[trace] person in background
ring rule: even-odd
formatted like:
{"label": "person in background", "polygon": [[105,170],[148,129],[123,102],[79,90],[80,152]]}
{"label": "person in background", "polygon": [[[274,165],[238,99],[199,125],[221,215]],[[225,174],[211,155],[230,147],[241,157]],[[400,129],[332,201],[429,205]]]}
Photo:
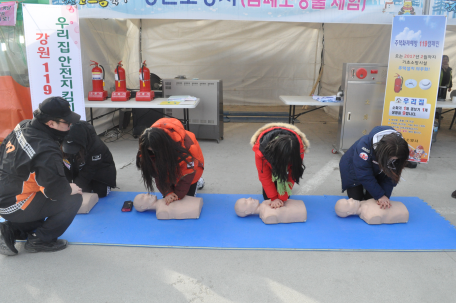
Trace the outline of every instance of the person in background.
{"label": "person in background", "polygon": [[298,184],[303,175],[305,168],[303,162],[304,154],[308,149],[310,145],[305,135],[294,125],[283,123],[269,123],[259,129],[252,137],[250,143],[255,154],[255,160],[259,178],[263,188],[263,196],[264,200],[271,200],[271,208],[279,208],[283,206],[285,201],[290,197],[294,183]]}
{"label": "person in background", "polygon": [[380,208],[389,208],[391,205],[389,200],[391,196],[393,188],[396,186],[400,179],[402,171],[406,164],[409,157],[409,150],[408,145],[400,133],[389,126],[377,126],[368,134],[362,137],[352,145],[342,157],[339,164],[342,184],[342,191],[347,190],[348,197],[359,201],[367,200],[374,198],[380,206]]}
{"label": "person in background", "polygon": [[79,121],[80,116],[71,111],[69,102],[60,97],[50,97],[39,104],[39,109],[35,110],[33,119],[21,121],[5,139],[0,147],[0,215],[7,221],[0,223],[0,254],[11,256],[18,253],[15,244],[16,240],[27,240],[24,247],[26,252],[52,252],[61,250],[66,248],[68,244],[66,240],[58,239],[66,230],[70,226],[82,203],[82,191],[76,184],[68,182],[65,176],[62,155],[59,144],[68,132],[71,124]]}
{"label": "person in background", "polygon": [[142,178],[145,186],[149,192],[154,192],[153,181],[165,199],[167,205],[175,201],[180,200],[186,195],[191,196],[195,196],[198,181],[201,177],[204,169],[204,157],[198,142],[194,134],[185,130],[181,122],[174,118],[162,118],[155,122],[152,127],[145,130],[139,139],[139,148],[136,159],[136,167],[141,170]]}
{"label": "person in background", "polygon": [[443,55],[442,59],[442,63],[440,76],[439,87],[438,95],[438,99],[442,99],[445,100],[447,95],[447,91],[451,93],[452,87],[452,69],[449,65],[449,58],[447,55]]}
{"label": "person in background", "polygon": [[116,188],[116,169],[112,154],[102,140],[98,137],[93,126],[85,121],[81,121],[71,126],[68,134],[64,139],[62,145],[62,149],[64,153],[64,164],[67,178],[69,182],[73,182],[81,188],[83,192],[96,193],[101,198],[107,196],[112,188]]}

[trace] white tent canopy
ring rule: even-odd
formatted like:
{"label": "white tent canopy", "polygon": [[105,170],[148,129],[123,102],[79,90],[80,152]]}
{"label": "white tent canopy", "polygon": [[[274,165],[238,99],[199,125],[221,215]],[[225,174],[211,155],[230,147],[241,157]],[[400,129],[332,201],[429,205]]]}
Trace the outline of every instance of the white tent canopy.
{"label": "white tent canopy", "polygon": [[[391,25],[328,24],[308,23],[245,21],[184,20],[156,20],[80,19],[85,93],[91,90],[90,60],[94,60],[102,64],[106,70],[106,88],[112,90],[114,86],[114,70],[118,61],[122,60],[127,73],[127,88],[139,88],[138,74],[141,60],[146,60],[151,71],[162,78],[172,78],[178,75],[185,75],[189,78],[210,79],[222,79],[224,83],[224,103],[231,105],[281,105],[278,95],[308,95],[319,74],[323,44],[324,40],[323,62],[324,70],[321,82],[321,95],[335,94],[340,84],[342,75],[342,66],[343,62],[362,63],[388,63]],[[446,36],[444,53],[450,56],[450,66],[456,59],[456,26],[448,26]]]}

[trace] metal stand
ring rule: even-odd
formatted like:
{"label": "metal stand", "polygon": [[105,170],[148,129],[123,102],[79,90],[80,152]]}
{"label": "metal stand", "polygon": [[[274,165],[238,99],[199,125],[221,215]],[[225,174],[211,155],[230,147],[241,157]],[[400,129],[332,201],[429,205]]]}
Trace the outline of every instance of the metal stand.
{"label": "metal stand", "polygon": [[295,120],[302,115],[325,107],[326,106],[315,107],[317,108],[313,109],[300,113],[296,115],[295,112],[295,105],[290,105],[289,114],[289,124],[295,125],[294,124]]}

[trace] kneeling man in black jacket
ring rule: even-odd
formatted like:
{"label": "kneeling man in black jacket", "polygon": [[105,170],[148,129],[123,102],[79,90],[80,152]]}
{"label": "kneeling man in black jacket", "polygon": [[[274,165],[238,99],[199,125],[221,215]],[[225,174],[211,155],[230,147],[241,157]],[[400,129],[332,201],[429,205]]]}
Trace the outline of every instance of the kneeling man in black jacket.
{"label": "kneeling man in black jacket", "polygon": [[64,162],[66,175],[69,182],[73,182],[81,188],[83,192],[96,193],[101,198],[109,194],[111,188],[116,187],[116,167],[111,153],[108,148],[96,133],[94,127],[86,121],[81,121],[71,126],[68,134],[64,139],[62,146],[64,154]]}
{"label": "kneeling man in black jacket", "polygon": [[0,254],[7,255],[16,255],[18,252],[14,245],[17,239],[27,240],[24,247],[27,252],[57,251],[66,248],[68,244],[66,240],[58,239],[66,230],[72,222],[82,203],[82,190],[75,183],[69,183],[65,176],[62,155],[59,144],[68,132],[71,124],[79,121],[81,116],[71,111],[69,102],[60,97],[50,97],[39,104],[39,109],[35,110],[33,119],[21,121],[5,139],[0,147],[0,215],[7,221],[0,224]]}

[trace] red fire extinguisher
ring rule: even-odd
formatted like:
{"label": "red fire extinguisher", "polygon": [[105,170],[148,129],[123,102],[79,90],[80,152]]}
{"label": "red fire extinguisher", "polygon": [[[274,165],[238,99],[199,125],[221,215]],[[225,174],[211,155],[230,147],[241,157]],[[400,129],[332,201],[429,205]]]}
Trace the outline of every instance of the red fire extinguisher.
{"label": "red fire extinguisher", "polygon": [[95,66],[92,70],[92,80],[93,90],[89,92],[88,99],[90,101],[103,101],[107,99],[108,94],[106,90],[104,90],[104,75],[105,75],[103,66],[98,64],[97,62],[91,60],[92,64],[90,64],[90,66],[94,65]]}
{"label": "red fire extinguisher", "polygon": [[111,100],[114,101],[126,101],[130,99],[130,91],[127,91],[126,87],[126,83],[125,70],[122,66],[121,61],[120,61],[117,66],[114,72],[115,72],[115,92],[112,93]]}
{"label": "red fire extinguisher", "polygon": [[402,89],[403,80],[403,76],[402,78],[399,74],[396,74],[395,84],[394,89],[395,93],[399,93]]}
{"label": "red fire extinguisher", "polygon": [[154,97],[154,93],[151,89],[150,78],[150,71],[147,67],[145,59],[139,71],[140,87],[140,91],[136,93],[136,101],[151,101]]}

